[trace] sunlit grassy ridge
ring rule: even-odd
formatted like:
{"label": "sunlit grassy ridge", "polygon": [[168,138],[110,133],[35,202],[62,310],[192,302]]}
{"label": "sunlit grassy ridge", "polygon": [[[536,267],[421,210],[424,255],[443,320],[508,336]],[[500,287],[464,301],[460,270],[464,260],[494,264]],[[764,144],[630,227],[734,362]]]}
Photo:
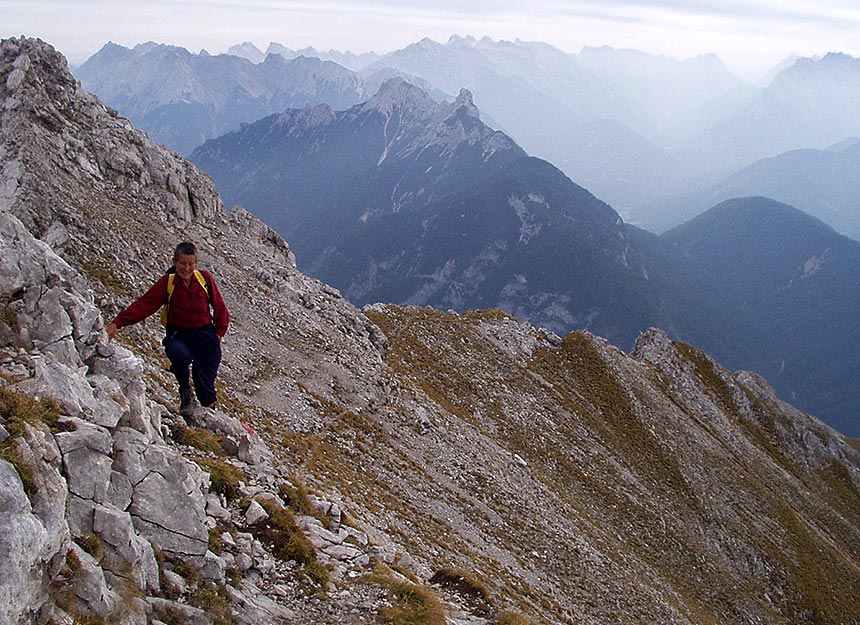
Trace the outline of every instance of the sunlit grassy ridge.
{"label": "sunlit grassy ridge", "polygon": [[[843,463],[835,462],[816,468],[800,459],[789,416],[751,392],[693,346],[675,344],[676,357],[693,365],[696,397],[684,397],[668,388],[672,385],[650,365],[634,360],[597,338],[576,332],[554,346],[536,332],[521,337],[532,349],[507,351],[498,345],[517,323],[494,311],[460,316],[424,309],[390,307],[368,313],[392,341],[388,361],[393,370],[426,393],[441,409],[466,422],[524,460],[530,473],[553,497],[554,511],[585,531],[616,564],[639,562],[627,568],[627,575],[641,565],[672,589],[673,608],[696,622],[720,622],[743,615],[746,606],[772,595],[774,612],[806,623],[839,618],[856,599],[860,581],[855,565],[860,494]],[[575,580],[586,570],[576,544],[554,545],[551,571]],[[512,523],[517,530],[510,542],[527,548],[546,544],[548,533],[535,529],[525,509]],[[503,516],[503,504],[482,487],[472,495]],[[717,410],[728,427],[707,422]],[[810,502],[803,494],[808,487],[818,493]]]}

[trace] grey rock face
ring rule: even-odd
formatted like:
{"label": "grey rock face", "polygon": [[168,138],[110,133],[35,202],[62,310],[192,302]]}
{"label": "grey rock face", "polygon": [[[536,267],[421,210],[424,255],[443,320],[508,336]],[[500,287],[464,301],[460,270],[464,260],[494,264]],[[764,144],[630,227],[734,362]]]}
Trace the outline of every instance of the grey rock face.
{"label": "grey rock face", "polygon": [[105,577],[105,572],[96,560],[89,554],[78,546],[73,544],[70,551],[74,556],[76,563],[76,568],[74,576],[73,591],[78,599],[90,608],[96,616],[103,618],[111,618],[115,614],[122,600],[109,586]]}
{"label": "grey rock face", "polygon": [[248,525],[252,526],[267,520],[269,516],[261,505],[256,501],[252,501],[245,514],[245,519]]}
{"label": "grey rock face", "polygon": [[15,467],[0,459],[0,550],[3,554],[3,574],[0,578],[0,622],[13,623],[22,618],[33,618],[47,598],[43,575],[47,563],[33,556],[43,552],[50,538],[44,526],[34,514]]}
{"label": "grey rock face", "polygon": [[207,551],[208,531],[204,522],[206,506],[205,494],[208,489],[208,475],[177,453],[162,445],[147,445],[143,447],[131,445],[123,445],[123,466],[131,469],[130,479],[133,485],[132,502],[128,509],[137,530],[146,538],[150,539],[167,551],[190,556],[202,555]]}
{"label": "grey rock face", "polygon": [[273,456],[259,436],[247,424],[243,425],[240,421],[216,410],[201,409],[194,417],[194,421],[208,430],[223,435],[222,445],[240,460],[250,465],[256,465],[261,470],[266,470],[273,465]]}
{"label": "grey rock face", "polygon": [[127,576],[126,571],[131,571],[133,581],[138,588],[156,591],[160,590],[159,572],[152,545],[146,538],[136,532],[130,516],[114,508],[102,507],[96,507],[93,516],[93,533],[98,536],[119,556],[120,560],[128,566],[124,572]]}
{"label": "grey rock face", "polygon": [[[52,162],[51,151],[73,151],[76,168],[68,172],[82,181],[86,180],[133,195],[149,189],[157,199],[157,212],[150,217],[177,222],[187,222],[196,218],[212,217],[222,208],[210,182],[196,174],[195,168],[165,148],[156,145],[82,89],[68,73],[59,70],[67,68],[66,60],[54,50],[27,40],[6,40],[3,48],[4,78],[2,94],[5,104],[2,114],[3,125],[7,135],[25,132],[42,134],[35,141],[40,145],[37,152],[7,154],[7,160],[14,164],[9,170],[11,180],[4,184],[7,195],[14,197],[28,177],[38,173],[38,159],[43,156]],[[29,227],[34,226],[37,232],[45,231],[56,218],[74,220],[67,205],[50,206],[32,202],[25,204],[17,203],[18,215]],[[81,134],[73,118],[88,125],[88,133]],[[49,81],[42,80],[42,76],[51,76]]]}
{"label": "grey rock face", "polygon": [[2,235],[2,278],[5,298],[15,316],[17,340],[24,346],[31,346],[75,366],[82,366],[76,343],[91,335],[99,313],[77,293],[87,291],[78,277],[77,290],[68,287],[76,280],[75,272],[61,259],[50,251],[45,244],[33,237],[18,219],[5,211],[0,216],[0,231]]}
{"label": "grey rock face", "polygon": [[112,460],[110,456],[112,449],[112,438],[107,430],[81,420],[71,421],[77,428],[72,432],[57,433],[56,438],[64,459],[64,470],[68,480],[70,492],[79,497],[101,503],[107,503],[107,493],[111,482]]}

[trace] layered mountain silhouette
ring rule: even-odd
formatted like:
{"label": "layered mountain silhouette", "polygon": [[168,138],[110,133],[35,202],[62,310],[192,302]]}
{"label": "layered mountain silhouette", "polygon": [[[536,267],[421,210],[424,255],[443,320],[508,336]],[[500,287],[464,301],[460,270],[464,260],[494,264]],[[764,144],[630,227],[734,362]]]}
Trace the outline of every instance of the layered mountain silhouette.
{"label": "layered mountain silhouette", "polygon": [[[682,60],[605,47],[569,54],[543,43],[453,36],[445,44],[426,39],[386,54],[357,55],[309,48],[294,50],[273,42],[264,53],[250,43],[233,47],[229,55],[192,54],[175,48],[146,43],[129,50],[111,44],[76,71],[84,85],[156,138],[185,155],[207,140],[288,107],[324,104],[338,110],[370,98],[384,81],[398,75],[431,94],[438,102],[451,98],[462,88],[469,89],[488,123],[505,132],[530,154],[548,160],[621,213],[627,220],[647,228],[677,226],[671,198],[699,194],[751,163],[794,149],[820,149],[860,134],[857,59],[835,53],[820,59],[798,59],[779,70],[769,85],[757,88],[738,79],[713,54]],[[145,78],[159,75],[175,87],[166,90]]]}
{"label": "layered mountain silhouette", "polygon": [[574,57],[577,63],[621,91],[647,115],[648,126],[637,124],[635,119],[618,119],[644,136],[666,148],[675,146],[705,130],[718,120],[735,111],[756,94],[756,89],[733,74],[716,55],[708,54],[682,60],[649,54],[634,50],[621,50],[603,47],[586,47]]}
{"label": "layered mountain silhouette", "polygon": [[689,144],[688,158],[706,160],[730,173],[763,158],[776,156],[787,151],[805,148],[822,149],[851,137],[860,136],[860,60],[845,54],[831,53],[818,60],[803,58],[777,75],[771,84],[746,106],[735,114],[726,117]]}
{"label": "layered mountain silhouette", "polygon": [[[444,44],[426,39],[386,55],[371,67],[389,66],[422,78],[450,93],[463,86],[472,92],[480,108],[530,154],[546,159],[618,209],[624,209],[686,183],[696,174],[687,169],[685,161],[675,158],[669,150],[694,110],[705,102],[735,89],[740,80],[707,58],[692,60],[686,64],[644,55],[646,63],[635,54],[607,49],[575,56],[543,43],[494,41],[489,38],[452,37]],[[666,117],[667,99],[674,110],[687,107],[686,113]],[[647,94],[641,82],[651,83]]]}
{"label": "layered mountain silhouette", "polygon": [[[187,155],[189,146],[285,108],[323,103],[338,109],[370,97],[384,80],[397,74],[416,84],[440,101],[466,88],[472,92],[486,118],[513,138],[530,153],[549,160],[619,208],[634,205],[644,197],[659,197],[688,179],[683,162],[672,156],[658,139],[681,132],[660,127],[673,119],[657,104],[659,92],[688,95],[672,98],[674,108],[700,106],[703,97],[733,89],[738,80],[710,61],[694,60],[683,64],[650,56],[637,66],[626,53],[604,50],[589,57],[597,72],[575,56],[543,43],[493,41],[489,38],[453,37],[444,45],[428,39],[384,55],[362,57],[307,49],[295,51],[273,42],[265,54],[247,43],[233,48],[230,57],[240,70],[220,57],[185,52],[178,66],[167,52],[176,48],[145,43],[130,50],[109,45],[76,71],[83,85],[167,145]],[[302,71],[288,71],[272,61],[258,62],[268,55],[291,63],[300,54],[361,70],[346,81],[365,85],[362,97],[346,102],[350,94],[315,84],[332,81],[331,71],[304,63]],[[209,124],[188,128],[189,120],[181,115],[184,106],[196,105],[200,87],[212,94],[199,112]],[[166,75],[179,86],[172,94],[143,83],[136,76]],[[275,107],[268,82],[295,96],[294,102]],[[645,95],[640,82],[623,79],[628,73],[647,76],[654,89]],[[265,79],[256,78],[262,70],[246,65],[253,60],[270,67]],[[141,115],[138,107],[163,111],[161,115]],[[689,112],[680,115],[678,127],[688,126]],[[221,109],[243,107],[227,119]],[[324,72],[321,78],[313,78],[314,72]]]}
{"label": "layered mountain silhouette", "polygon": [[[860,344],[847,311],[854,305],[860,248],[818,221],[797,210],[763,198],[740,200],[720,206],[687,226],[659,237],[628,227],[614,211],[547,162],[526,155],[509,137],[482,124],[467,91],[451,104],[438,104],[412,85],[394,79],[367,103],[337,113],[325,106],[283,112],[203,145],[190,158],[213,177],[226,203],[244,205],[292,241],[300,268],[337,287],[358,305],[381,301],[465,310],[496,307],[562,334],[586,327],[625,348],[648,325],[660,326],[679,338],[706,346],[731,367],[754,369],[768,375],[780,393],[846,431],[860,433],[856,410],[860,403],[846,374],[856,369],[849,356]],[[742,282],[757,272],[767,272],[761,283]]]}
{"label": "layered mountain silhouette", "polygon": [[468,92],[463,91],[454,103],[438,104],[416,87],[397,79],[388,82],[369,102],[337,113],[324,106],[283,112],[203,145],[190,158],[212,176],[227,204],[238,203],[257,214],[292,241],[299,265],[311,274],[338,287],[356,304],[386,301],[458,309],[498,307],[558,332],[584,326],[628,347],[649,322],[659,318],[659,304],[617,214],[547,162],[529,156],[505,135],[483,124]]}
{"label": "layered mountain silhouette", "polygon": [[288,60],[302,56],[319,58],[323,60],[331,61],[354,71],[359,71],[378,60],[381,56],[373,52],[356,54],[349,51],[341,52],[336,50],[322,51],[310,46],[298,50],[294,50],[273,41],[268,47],[265,53],[256,48],[253,44],[249,43],[231,47],[227,53],[247,58],[253,62],[261,62],[268,54],[276,54]]}
{"label": "layered mountain silhouette", "polygon": [[856,240],[860,240],[860,176],[860,139],[849,139],[823,150],[804,149],[791,151],[753,163],[703,192],[657,203],[648,211],[649,217],[638,224],[649,230],[660,232],[689,220],[713,206],[729,198],[749,196],[765,196],[794,206],[832,226],[837,231]]}
{"label": "layered mountain silhouette", "polygon": [[141,44],[131,49],[109,43],[74,71],[83,86],[149,133],[152,138],[185,155],[205,141],[280,110],[324,102],[340,109],[364,100],[397,72],[385,68],[362,77],[338,64],[309,56],[299,56],[286,59],[277,54],[265,56],[260,64],[232,55],[193,54],[182,48],[152,43]]}

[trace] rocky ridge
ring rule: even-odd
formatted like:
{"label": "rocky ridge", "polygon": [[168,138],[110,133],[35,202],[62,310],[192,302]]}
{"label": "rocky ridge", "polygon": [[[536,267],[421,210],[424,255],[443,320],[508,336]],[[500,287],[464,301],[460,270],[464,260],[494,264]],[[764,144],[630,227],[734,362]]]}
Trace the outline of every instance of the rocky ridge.
{"label": "rocky ridge", "polygon": [[[750,373],[731,374],[693,346],[672,342],[657,329],[643,335],[629,356],[589,333],[558,338],[493,311],[457,315],[427,309],[377,305],[358,312],[333,289],[298,273],[288,244],[243,209],[225,212],[210,181],[178,156],[154,144],[73,82],[59,53],[37,40],[6,40],[0,48],[0,218],[1,386],[0,541],[5,574],[0,581],[0,615],[8,622],[231,623],[394,623],[405,596],[421,596],[433,623],[849,623],[860,610],[860,454],[841,435],[777,399],[764,380]],[[145,322],[108,344],[103,324],[162,272],[171,247],[180,237],[197,241],[233,312],[233,328],[226,338],[221,408],[181,421],[160,348],[158,322]]]}

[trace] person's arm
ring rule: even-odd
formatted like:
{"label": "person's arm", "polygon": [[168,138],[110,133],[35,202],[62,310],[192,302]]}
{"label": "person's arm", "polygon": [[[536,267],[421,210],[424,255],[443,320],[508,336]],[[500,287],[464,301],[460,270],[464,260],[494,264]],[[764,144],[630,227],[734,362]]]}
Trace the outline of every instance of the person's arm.
{"label": "person's arm", "polygon": [[115,319],[107,328],[108,335],[111,340],[115,336],[117,329],[137,323],[148,317],[161,308],[167,301],[167,275],[164,275],[145,293],[117,315]]}
{"label": "person's arm", "polygon": [[219,338],[223,338],[228,329],[230,319],[228,310],[218,287],[210,272],[206,272],[205,276],[209,290],[210,299],[213,310],[213,317],[216,333]]}

